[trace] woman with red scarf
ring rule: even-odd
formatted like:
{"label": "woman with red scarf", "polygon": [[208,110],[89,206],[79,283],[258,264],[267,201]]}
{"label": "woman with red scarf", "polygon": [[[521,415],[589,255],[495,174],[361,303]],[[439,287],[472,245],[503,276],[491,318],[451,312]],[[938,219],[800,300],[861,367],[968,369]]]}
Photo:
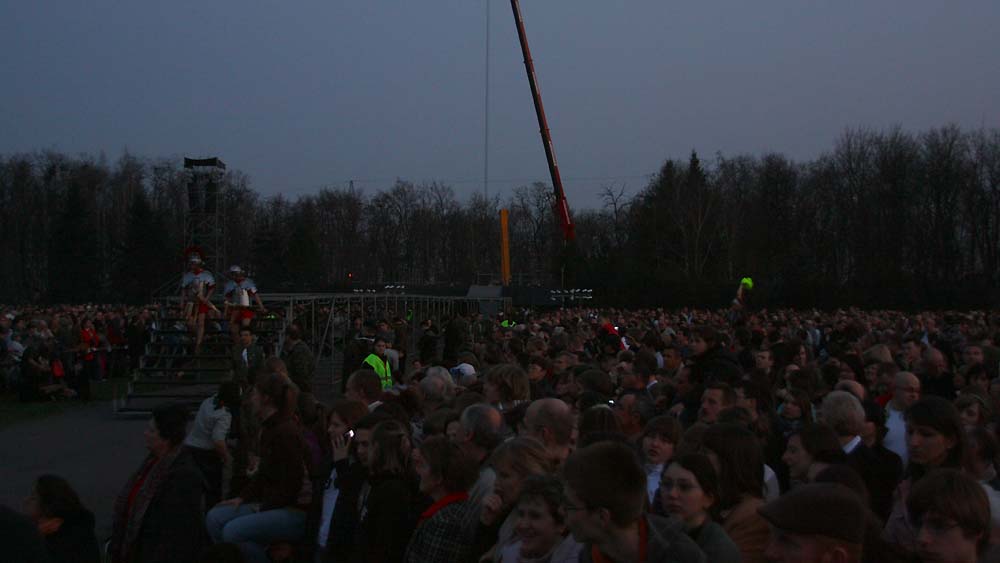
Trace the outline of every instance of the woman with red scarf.
{"label": "woman with red scarf", "polygon": [[420,492],[430,497],[434,503],[421,514],[417,527],[407,547],[404,562],[441,562],[464,561],[469,557],[472,546],[468,534],[464,533],[464,525],[476,509],[476,505],[468,501],[468,491],[478,478],[478,466],[461,447],[441,435],[426,439],[413,455],[414,466],[419,479]]}
{"label": "woman with red scarf", "polygon": [[156,408],[145,434],[147,448],[150,453],[141,466],[130,478],[115,502],[111,546],[111,563],[179,563],[194,562],[207,541],[202,521],[203,507],[203,477],[189,452],[181,446],[186,433],[187,411],[179,404]]}

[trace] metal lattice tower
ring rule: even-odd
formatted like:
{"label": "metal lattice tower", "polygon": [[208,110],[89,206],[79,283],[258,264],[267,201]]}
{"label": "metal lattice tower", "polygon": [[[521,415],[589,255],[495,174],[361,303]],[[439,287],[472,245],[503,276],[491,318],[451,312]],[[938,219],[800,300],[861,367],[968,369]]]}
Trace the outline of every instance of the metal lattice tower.
{"label": "metal lattice tower", "polygon": [[184,167],[188,175],[187,188],[188,204],[185,216],[185,247],[198,246],[204,253],[203,259],[207,267],[216,275],[221,275],[225,266],[226,253],[225,242],[225,175],[226,165],[218,157],[201,159],[184,158]]}

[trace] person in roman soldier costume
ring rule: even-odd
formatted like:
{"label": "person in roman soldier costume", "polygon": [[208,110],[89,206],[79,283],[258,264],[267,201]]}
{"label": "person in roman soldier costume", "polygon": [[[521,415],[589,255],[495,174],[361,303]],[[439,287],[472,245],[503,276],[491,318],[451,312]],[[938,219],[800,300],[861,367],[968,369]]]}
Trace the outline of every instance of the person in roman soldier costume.
{"label": "person in roman soldier costume", "polygon": [[254,312],[251,306],[251,301],[255,302],[257,310],[263,312],[264,307],[254,281],[246,276],[246,272],[239,265],[232,265],[229,270],[230,279],[224,288],[225,308],[225,317],[229,322],[230,331],[234,342],[238,342],[240,327],[248,327],[254,316]]}
{"label": "person in roman soldier costume", "polygon": [[189,270],[182,276],[181,287],[181,309],[189,327],[195,334],[195,341],[194,354],[199,353],[204,336],[205,319],[209,312],[218,313],[218,309],[210,302],[216,286],[214,277],[211,272],[203,268],[203,262],[200,252],[190,249],[187,253]]}

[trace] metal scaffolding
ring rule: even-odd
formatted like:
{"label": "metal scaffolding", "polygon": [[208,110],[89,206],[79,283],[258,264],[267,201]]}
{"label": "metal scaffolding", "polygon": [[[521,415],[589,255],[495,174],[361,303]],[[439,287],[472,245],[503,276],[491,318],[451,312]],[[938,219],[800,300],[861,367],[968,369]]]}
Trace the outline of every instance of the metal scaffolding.
{"label": "metal scaffolding", "polygon": [[224,174],[227,166],[218,158],[198,159],[184,158],[184,167],[188,172],[188,180],[187,187],[188,203],[185,216],[185,247],[197,247],[201,249],[206,266],[216,275],[220,275],[225,265],[226,252],[225,243],[225,187]]}
{"label": "metal scaffolding", "polygon": [[511,308],[511,299],[502,297],[486,298],[410,295],[399,293],[359,293],[319,293],[313,294],[291,293],[262,293],[261,297],[267,308],[272,311],[282,310],[285,328],[294,320],[301,325],[306,340],[316,353],[318,367],[321,356],[319,352],[328,346],[335,350],[343,350],[354,318],[391,321],[397,318],[407,322],[411,330],[415,331],[423,320],[430,319],[439,325],[444,320],[457,314],[472,315],[481,313],[490,317],[502,312],[509,315]]}
{"label": "metal scaffolding", "polygon": [[[439,326],[457,314],[494,316],[499,313],[510,314],[511,300],[503,297],[445,297],[386,292],[365,292],[353,293],[261,293],[260,297],[268,312],[254,320],[255,331],[267,352],[280,356],[286,331],[293,321],[302,327],[302,338],[312,349],[316,364],[314,382],[331,388],[343,373],[342,357],[350,341],[353,318],[375,321],[400,319],[408,323],[412,343],[417,340],[420,323],[430,318]],[[113,407],[118,415],[147,414],[162,401],[182,402],[195,406],[217,389],[218,384],[232,378],[232,343],[223,318],[206,319],[206,350],[195,356],[190,335],[182,320],[177,318],[179,295],[161,298],[159,319],[138,371],[119,398],[117,391]],[[213,300],[220,306],[223,298],[217,293]]]}

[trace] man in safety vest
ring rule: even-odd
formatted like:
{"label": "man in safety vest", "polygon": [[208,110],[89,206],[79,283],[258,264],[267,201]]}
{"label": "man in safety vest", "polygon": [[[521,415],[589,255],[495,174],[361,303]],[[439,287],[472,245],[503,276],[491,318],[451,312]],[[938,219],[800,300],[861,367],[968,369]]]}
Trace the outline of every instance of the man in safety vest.
{"label": "man in safety vest", "polygon": [[372,368],[379,377],[381,384],[382,390],[389,390],[393,385],[391,370],[386,352],[387,344],[383,338],[377,337],[374,341],[374,351],[363,360],[363,368]]}

